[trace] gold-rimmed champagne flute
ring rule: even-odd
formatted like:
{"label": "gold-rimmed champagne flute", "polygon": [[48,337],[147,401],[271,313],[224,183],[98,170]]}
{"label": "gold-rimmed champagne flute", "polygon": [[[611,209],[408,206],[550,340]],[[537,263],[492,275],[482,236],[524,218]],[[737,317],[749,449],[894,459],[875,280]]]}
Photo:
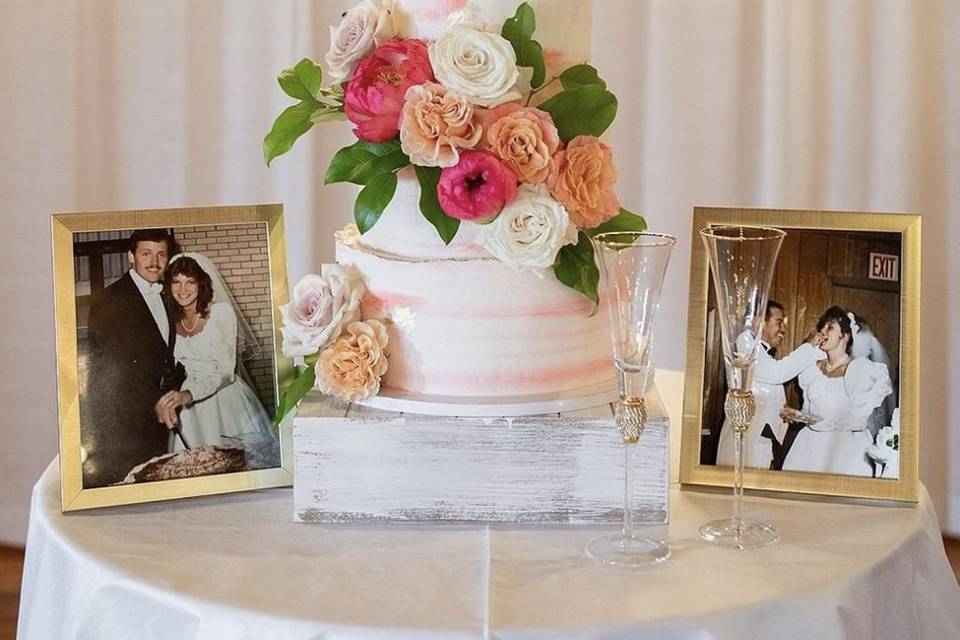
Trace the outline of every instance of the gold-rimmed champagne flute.
{"label": "gold-rimmed champagne flute", "polygon": [[646,566],[664,561],[670,556],[670,548],[663,540],[639,535],[634,524],[633,495],[633,476],[637,444],[646,425],[645,391],[653,379],[654,369],[651,353],[653,333],[665,271],[676,240],[670,235],[642,232],[610,232],[598,234],[591,239],[601,275],[601,299],[609,320],[620,399],[616,407],[616,423],[624,444],[625,464],[623,527],[619,534],[597,537],[586,546],[586,554],[604,564],[632,567]]}
{"label": "gold-rimmed champagne flute", "polygon": [[743,438],[754,417],[755,402],[752,390],[754,371],[759,355],[762,325],[765,315],[769,289],[776,261],[785,232],[774,228],[739,226],[710,226],[700,231],[709,259],[721,328],[722,344],[728,388],[724,406],[727,426],[734,430],[734,501],[732,517],[715,520],[704,524],[699,531],[704,540],[722,546],[740,549],[753,548],[775,543],[780,536],[773,524],[743,519],[742,514],[743,490]]}

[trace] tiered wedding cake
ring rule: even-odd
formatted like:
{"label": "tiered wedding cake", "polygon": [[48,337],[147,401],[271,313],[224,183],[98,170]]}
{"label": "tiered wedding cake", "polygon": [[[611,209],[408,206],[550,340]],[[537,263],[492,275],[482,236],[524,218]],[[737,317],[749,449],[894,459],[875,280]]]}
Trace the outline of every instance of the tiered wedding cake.
{"label": "tiered wedding cake", "polygon": [[325,181],[362,184],[354,212],[356,223],[337,233],[336,263],[298,282],[292,303],[284,308],[284,352],[303,360],[302,379],[280,409],[287,411],[314,382],[322,391],[354,402],[382,392],[445,398],[550,397],[613,388],[613,365],[606,323],[598,311],[597,272],[588,236],[602,231],[643,228],[643,219],[622,209],[612,190],[616,177],[610,148],[598,139],[616,114],[616,100],[588,60],[593,3],[582,0],[539,0],[516,6],[516,0],[397,0],[378,5],[362,0],[333,29],[324,69],[307,59],[280,74],[283,91],[302,101],[282,113],[263,143],[268,164],[316,122],[348,118],[359,141],[335,154]]}

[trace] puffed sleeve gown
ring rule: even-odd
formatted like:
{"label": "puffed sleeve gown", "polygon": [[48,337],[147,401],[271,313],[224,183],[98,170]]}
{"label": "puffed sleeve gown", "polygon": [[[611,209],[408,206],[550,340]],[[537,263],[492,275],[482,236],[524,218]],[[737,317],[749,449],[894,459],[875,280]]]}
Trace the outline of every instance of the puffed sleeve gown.
{"label": "puffed sleeve gown", "polygon": [[893,390],[887,365],[861,357],[850,361],[843,376],[834,378],[828,377],[815,365],[807,368],[799,375],[799,383],[804,392],[803,412],[819,416],[820,420],[800,431],[785,459],[783,470],[805,471],[864,476],[871,476],[873,471],[865,451],[872,443],[872,436],[867,426],[869,416]]}
{"label": "puffed sleeve gown", "polygon": [[[174,356],[185,367],[186,377],[182,390],[191,392],[194,400],[180,412],[181,431],[189,447],[208,445],[241,445],[247,451],[247,469],[277,465],[279,453],[270,418],[252,389],[236,372],[237,319],[233,309],[228,303],[214,303],[206,324],[198,334],[188,337],[178,336]],[[171,440],[171,450],[182,449],[182,442],[174,435]]]}

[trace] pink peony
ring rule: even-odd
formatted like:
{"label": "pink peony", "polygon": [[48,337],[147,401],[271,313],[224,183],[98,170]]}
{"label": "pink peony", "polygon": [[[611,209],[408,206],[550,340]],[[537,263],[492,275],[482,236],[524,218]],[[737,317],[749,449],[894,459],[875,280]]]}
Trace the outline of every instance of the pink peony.
{"label": "pink peony", "polygon": [[485,151],[470,150],[461,152],[459,164],[443,169],[437,188],[439,203],[447,215],[462,220],[481,222],[489,220],[496,216],[504,206],[515,199],[517,192],[517,180],[512,171],[492,153]]}
{"label": "pink peony", "polygon": [[358,64],[346,89],[344,107],[347,118],[355,125],[354,132],[359,139],[369,142],[385,142],[394,138],[398,135],[405,94],[409,87],[434,80],[426,43],[415,39],[400,40],[394,39],[380,44],[373,53]]}

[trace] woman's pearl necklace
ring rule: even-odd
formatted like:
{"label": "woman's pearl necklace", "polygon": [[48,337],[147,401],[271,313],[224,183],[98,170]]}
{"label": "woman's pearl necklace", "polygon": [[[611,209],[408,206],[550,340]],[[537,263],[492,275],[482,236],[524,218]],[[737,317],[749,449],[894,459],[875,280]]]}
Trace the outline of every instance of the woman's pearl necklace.
{"label": "woman's pearl necklace", "polygon": [[849,363],[850,359],[849,356],[845,356],[836,363],[831,365],[828,361],[824,361],[823,365],[824,369],[827,373],[831,373],[845,364]]}
{"label": "woman's pearl necklace", "polygon": [[201,316],[197,312],[193,325],[188,328],[185,322],[185,318],[181,318],[180,323],[183,329],[188,333],[193,333],[197,327],[200,321]]}

